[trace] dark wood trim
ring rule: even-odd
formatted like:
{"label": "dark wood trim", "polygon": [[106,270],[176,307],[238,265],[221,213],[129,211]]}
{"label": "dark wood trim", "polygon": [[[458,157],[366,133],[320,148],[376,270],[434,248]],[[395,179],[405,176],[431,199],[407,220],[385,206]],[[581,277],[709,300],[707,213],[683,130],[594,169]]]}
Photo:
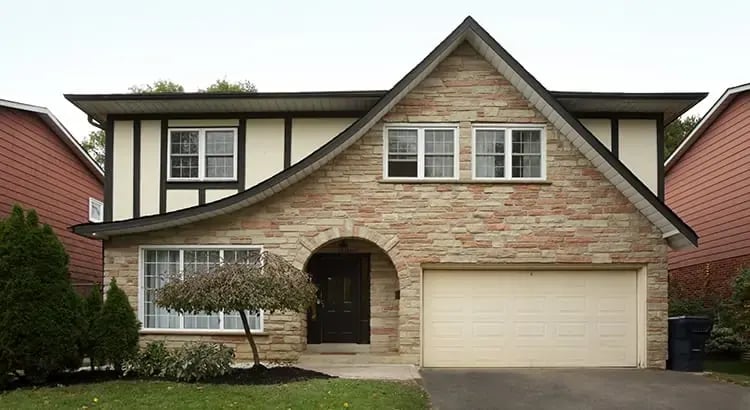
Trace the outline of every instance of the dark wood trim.
{"label": "dark wood trim", "polygon": [[171,125],[167,128],[172,129],[185,129],[189,130],[194,129],[213,129],[211,128],[223,129],[232,128],[232,129],[240,127],[237,125],[211,125],[189,126],[182,126],[184,125],[176,126]]}
{"label": "dark wood trim", "polygon": [[206,200],[206,190],[205,188],[201,188],[199,189],[198,190],[198,199],[199,205],[201,205],[205,204]]}
{"label": "dark wood trim", "polygon": [[613,118],[622,119],[650,119],[655,120],[663,117],[662,113],[629,112],[628,112],[575,112],[571,114],[579,119],[615,119]]}
{"label": "dark wood trim", "polygon": [[108,120],[105,124],[105,181],[104,204],[104,222],[111,222],[113,219],[113,170],[114,148],[114,120]]}
{"label": "dark wood trim", "polygon": [[140,190],[141,168],[141,120],[134,120],[133,123],[133,209],[132,213],[134,218],[140,217]]}
{"label": "dark wood trim", "polygon": [[245,189],[246,165],[246,132],[247,130],[245,118],[241,118],[239,121],[237,139],[237,180],[237,184],[238,192]]}
{"label": "dark wood trim", "polygon": [[292,134],[292,117],[284,117],[284,152],[283,165],[284,169],[289,168],[291,165]]}
{"label": "dark wood trim", "polygon": [[360,326],[359,331],[358,344],[370,344],[370,313],[371,309],[370,290],[370,254],[361,254],[361,260],[360,264],[361,268],[360,277]]}
{"label": "dark wood trim", "polygon": [[167,191],[167,171],[168,128],[168,120],[162,118],[161,123],[160,159],[160,181],[159,204],[160,213],[166,213]]}
{"label": "dark wood trim", "polygon": [[611,149],[613,155],[617,158],[619,158],[619,118],[611,118]]}
{"label": "dark wood trim", "polygon": [[110,114],[107,118],[118,120],[131,120],[135,119],[148,120],[172,120],[193,119],[197,120],[228,119],[262,119],[285,118],[289,117],[298,118],[358,118],[364,115],[365,111],[354,110],[356,111],[306,111],[274,112],[239,112],[233,113],[229,112],[203,113],[176,113],[142,114]]}
{"label": "dark wood trim", "polygon": [[207,189],[237,189],[239,184],[235,181],[187,181],[183,182],[177,181],[166,181],[166,190],[184,190]]}
{"label": "dark wood trim", "polygon": [[665,129],[663,116],[657,119],[657,195],[658,197],[663,203],[665,199],[665,149],[664,145],[665,135]]}

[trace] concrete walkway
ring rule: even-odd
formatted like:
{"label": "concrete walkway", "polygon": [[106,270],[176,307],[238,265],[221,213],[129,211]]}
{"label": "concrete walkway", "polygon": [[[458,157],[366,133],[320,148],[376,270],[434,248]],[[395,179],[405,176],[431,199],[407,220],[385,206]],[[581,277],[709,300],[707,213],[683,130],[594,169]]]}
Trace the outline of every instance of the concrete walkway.
{"label": "concrete walkway", "polygon": [[351,379],[390,380],[411,380],[422,379],[417,367],[413,365],[395,364],[376,364],[368,365],[346,364],[331,364],[325,365],[299,364],[296,366],[305,369],[319,372],[342,378]]}

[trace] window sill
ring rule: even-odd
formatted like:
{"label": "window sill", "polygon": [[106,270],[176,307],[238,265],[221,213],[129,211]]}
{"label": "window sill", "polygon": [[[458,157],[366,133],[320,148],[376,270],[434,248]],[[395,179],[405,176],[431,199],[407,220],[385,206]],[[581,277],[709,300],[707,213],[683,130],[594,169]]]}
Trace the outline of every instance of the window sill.
{"label": "window sill", "polygon": [[[203,336],[205,335],[212,336],[210,335],[223,336],[243,336],[245,335],[243,330],[229,330],[207,329],[141,329],[139,333],[142,335],[199,335]],[[252,330],[251,333],[256,336],[268,336],[269,333],[259,330]]]}
{"label": "window sill", "polygon": [[387,184],[499,184],[522,185],[552,185],[552,182],[547,180],[491,180],[493,179],[481,180],[472,179],[466,180],[426,180],[418,179],[420,180],[410,179],[382,179],[378,181],[378,183]]}
{"label": "window sill", "polygon": [[230,183],[237,182],[237,179],[183,179],[167,178],[165,182],[180,183],[218,183],[223,182]]}

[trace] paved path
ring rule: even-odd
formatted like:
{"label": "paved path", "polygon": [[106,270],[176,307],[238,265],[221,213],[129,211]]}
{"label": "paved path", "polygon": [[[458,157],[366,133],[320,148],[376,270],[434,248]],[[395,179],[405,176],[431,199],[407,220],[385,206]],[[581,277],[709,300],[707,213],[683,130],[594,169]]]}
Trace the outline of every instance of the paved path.
{"label": "paved path", "polygon": [[717,381],[699,374],[633,369],[522,369],[482,370],[454,369],[422,369],[423,383],[436,410],[468,409],[525,409],[584,410],[588,409],[699,410],[750,410],[750,388]]}
{"label": "paved path", "polygon": [[395,380],[414,380],[422,378],[416,366],[412,365],[387,364],[371,365],[344,364],[338,365],[319,365],[299,364],[298,367],[323,373],[342,378],[351,379]]}

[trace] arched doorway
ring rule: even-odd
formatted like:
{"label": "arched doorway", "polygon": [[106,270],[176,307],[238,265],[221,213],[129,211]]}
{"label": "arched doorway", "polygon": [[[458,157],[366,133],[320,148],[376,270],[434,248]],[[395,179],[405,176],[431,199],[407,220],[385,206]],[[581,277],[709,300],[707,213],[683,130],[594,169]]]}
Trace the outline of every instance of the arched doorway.
{"label": "arched doorway", "polygon": [[308,313],[307,332],[308,350],[313,345],[320,351],[326,351],[326,346],[336,347],[336,351],[350,351],[376,353],[395,353],[399,351],[399,302],[400,296],[398,275],[395,266],[385,251],[371,241],[359,238],[347,237],[332,240],[315,249],[306,261],[305,267],[319,288],[318,304]]}

